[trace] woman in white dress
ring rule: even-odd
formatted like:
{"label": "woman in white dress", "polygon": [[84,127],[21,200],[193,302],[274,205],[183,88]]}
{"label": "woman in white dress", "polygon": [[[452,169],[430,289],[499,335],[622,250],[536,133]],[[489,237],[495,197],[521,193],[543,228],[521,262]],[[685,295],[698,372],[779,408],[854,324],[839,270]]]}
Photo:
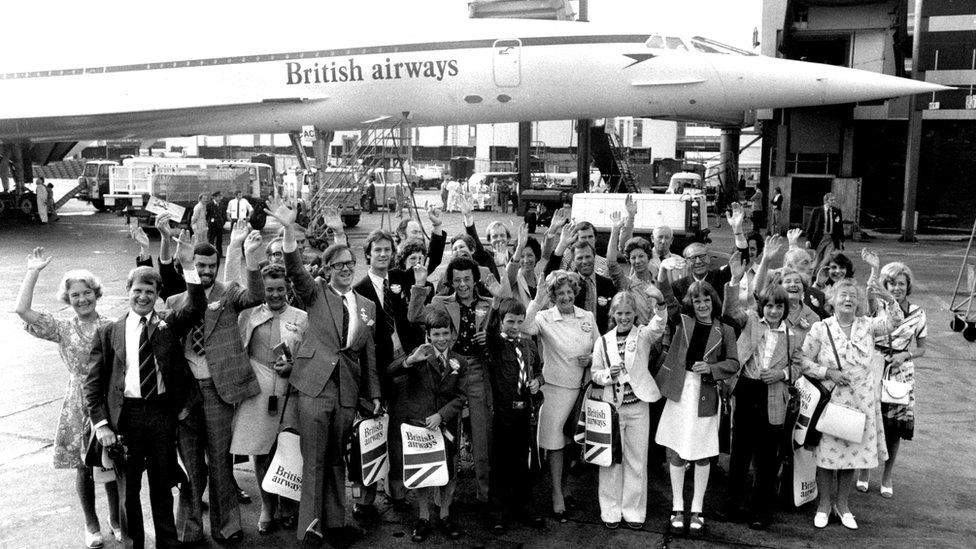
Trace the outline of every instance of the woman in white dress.
{"label": "woman in white dress", "polygon": [[[667,399],[655,438],[656,442],[666,448],[670,472],[673,504],[669,527],[673,533],[682,533],[686,526],[692,535],[701,535],[705,524],[701,515],[710,471],[710,459],[719,454],[719,402],[718,381],[729,378],[739,371],[736,337],[732,328],[719,321],[722,304],[715,291],[708,282],[696,281],[689,288],[682,303],[683,309],[671,343],[667,358],[655,378],[663,396]],[[686,523],[683,493],[686,468],[689,462],[694,462],[694,489],[689,518]]]}
{"label": "woman in white dress", "polygon": [[[843,525],[850,529],[857,529],[857,524],[849,506],[848,498],[854,483],[854,469],[877,467],[879,461],[887,458],[882,429],[879,385],[882,365],[875,348],[875,338],[889,333],[903,321],[903,312],[889,292],[876,284],[869,286],[873,296],[882,300],[885,311],[875,317],[862,316],[861,295],[853,279],[842,279],[834,284],[831,301],[834,315],[813,325],[803,344],[803,373],[817,379],[825,380],[828,389],[832,389],[831,402],[859,410],[865,415],[865,426],[861,441],[856,443],[823,433],[814,453],[817,465],[818,505],[813,524],[818,528],[826,527],[831,512],[838,515]],[[831,496],[836,488],[836,501],[832,503]]]}
{"label": "woman in white dress", "polygon": [[258,524],[258,533],[269,534],[275,527],[276,510],[283,525],[288,526],[294,515],[293,509],[286,503],[279,508],[277,497],[260,488],[272,456],[283,414],[288,414],[283,423],[290,424],[288,418],[296,417],[297,401],[290,402],[285,406],[289,383],[287,378],[291,370],[290,353],[300,345],[308,326],[307,313],[287,304],[287,286],[284,266],[272,264],[262,269],[265,291],[265,304],[241,312],[238,321],[242,341],[249,354],[251,364],[262,391],[241,403],[235,413],[233,434],[230,450],[233,455],[252,455],[262,503]]}

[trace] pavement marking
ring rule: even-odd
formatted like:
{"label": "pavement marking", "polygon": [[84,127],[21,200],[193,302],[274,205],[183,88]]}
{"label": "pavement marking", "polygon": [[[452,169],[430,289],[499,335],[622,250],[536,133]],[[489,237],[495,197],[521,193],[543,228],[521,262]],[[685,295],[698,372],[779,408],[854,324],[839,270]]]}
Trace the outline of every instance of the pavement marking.
{"label": "pavement marking", "polygon": [[55,441],[49,437],[41,437],[19,433],[10,432],[6,431],[0,431],[0,435],[4,435],[16,438],[19,438],[33,441],[46,443],[49,447]]}
{"label": "pavement marking", "polygon": [[53,399],[37,403],[30,405],[25,408],[8,413],[9,414],[0,415],[0,419],[4,419],[20,413],[25,412],[30,410],[48,405],[52,403],[57,402],[63,400],[63,397],[59,397]]}

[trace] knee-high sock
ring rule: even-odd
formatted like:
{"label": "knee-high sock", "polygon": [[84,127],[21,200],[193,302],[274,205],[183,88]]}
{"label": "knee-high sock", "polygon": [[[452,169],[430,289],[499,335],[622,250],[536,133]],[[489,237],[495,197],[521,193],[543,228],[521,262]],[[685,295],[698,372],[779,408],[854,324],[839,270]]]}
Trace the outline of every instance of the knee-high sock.
{"label": "knee-high sock", "polygon": [[694,483],[693,498],[691,508],[691,513],[701,513],[703,508],[703,503],[707,487],[710,470],[710,464],[696,465],[694,468]]}
{"label": "knee-high sock", "polygon": [[684,482],[686,470],[686,466],[677,466],[669,464],[672,492],[672,498],[673,502],[672,509],[676,511],[684,511],[684,503],[683,496]]}

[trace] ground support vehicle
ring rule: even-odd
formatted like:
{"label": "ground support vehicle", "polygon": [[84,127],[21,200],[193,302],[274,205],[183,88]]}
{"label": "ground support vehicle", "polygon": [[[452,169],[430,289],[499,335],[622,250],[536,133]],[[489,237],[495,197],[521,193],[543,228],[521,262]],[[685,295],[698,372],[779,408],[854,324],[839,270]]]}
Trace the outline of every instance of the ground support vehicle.
{"label": "ground support vehicle", "polygon": [[[703,193],[697,190],[682,194],[668,194],[640,193],[631,195],[636,203],[638,209],[634,226],[634,236],[642,236],[651,241],[653,230],[657,227],[665,225],[671,228],[674,234],[673,249],[680,249],[692,242],[709,242],[708,236],[709,232],[706,201]],[[579,193],[572,196],[572,218],[577,221],[590,221],[596,228],[599,249],[603,249],[609,239],[609,233],[612,226],[610,215],[617,211],[625,213],[625,199],[628,194],[618,193]]]}
{"label": "ground support vehicle", "polygon": [[119,166],[118,162],[107,160],[93,160],[85,163],[84,170],[78,181],[80,188],[74,198],[88,202],[99,211],[106,211],[108,208],[103,197],[111,192],[109,180],[111,167]]}

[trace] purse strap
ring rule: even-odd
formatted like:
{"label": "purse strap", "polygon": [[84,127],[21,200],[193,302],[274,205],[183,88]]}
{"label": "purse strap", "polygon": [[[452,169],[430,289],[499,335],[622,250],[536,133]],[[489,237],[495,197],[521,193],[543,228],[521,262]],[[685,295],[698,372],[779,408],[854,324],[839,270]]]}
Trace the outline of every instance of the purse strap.
{"label": "purse strap", "polygon": [[839,370],[843,371],[841,364],[832,333],[828,325],[825,323],[824,325],[827,331],[828,335],[836,362]]}
{"label": "purse strap", "polygon": [[292,392],[289,387],[287,387],[284,401],[282,405],[281,413],[279,419],[279,428],[282,426],[290,396]]}

